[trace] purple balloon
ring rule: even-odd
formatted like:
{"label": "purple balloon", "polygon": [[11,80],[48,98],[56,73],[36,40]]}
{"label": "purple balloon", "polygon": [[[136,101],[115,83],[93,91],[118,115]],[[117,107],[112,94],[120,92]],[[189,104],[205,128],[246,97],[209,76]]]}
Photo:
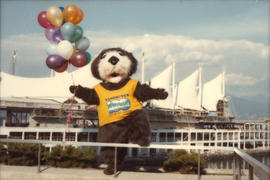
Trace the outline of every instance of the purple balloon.
{"label": "purple balloon", "polygon": [[59,56],[60,55],[52,54],[54,55],[49,55],[46,60],[46,63],[49,68],[53,69],[57,69],[61,67],[66,61],[63,57]]}
{"label": "purple balloon", "polygon": [[64,39],[61,34],[61,32],[59,28],[48,28],[50,29],[45,29],[45,35],[48,40],[52,43],[56,43],[57,45],[60,41],[64,40]]}

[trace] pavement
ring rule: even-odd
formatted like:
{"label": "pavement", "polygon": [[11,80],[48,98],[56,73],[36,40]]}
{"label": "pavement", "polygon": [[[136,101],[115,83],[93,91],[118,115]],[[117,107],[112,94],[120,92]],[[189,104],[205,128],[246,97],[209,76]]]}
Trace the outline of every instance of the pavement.
{"label": "pavement", "polygon": [[[0,180],[109,180],[113,179],[120,180],[198,180],[198,175],[184,175],[177,173],[166,173],[158,171],[157,172],[125,171],[119,173],[117,177],[105,175],[103,173],[103,169],[85,169],[67,168],[63,168],[41,167],[42,172],[38,173],[36,166],[28,167],[30,166],[14,166],[0,165]],[[232,180],[234,176],[226,174],[223,173],[223,175],[202,175],[199,180]],[[242,176],[241,179],[244,180],[248,180],[248,176]],[[254,177],[254,180],[258,180],[258,178]]]}

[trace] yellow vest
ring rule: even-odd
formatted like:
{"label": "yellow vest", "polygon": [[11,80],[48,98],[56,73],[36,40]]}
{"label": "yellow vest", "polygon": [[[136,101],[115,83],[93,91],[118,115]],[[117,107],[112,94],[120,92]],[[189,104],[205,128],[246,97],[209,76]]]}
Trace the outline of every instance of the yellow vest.
{"label": "yellow vest", "polygon": [[94,88],[99,98],[99,104],[97,108],[98,112],[99,124],[100,127],[110,123],[116,122],[123,119],[128,116],[131,112],[135,110],[142,109],[142,105],[141,104],[134,96],[134,92],[138,82],[137,80],[130,79],[126,84],[126,85],[121,88],[117,90],[108,90],[104,88],[103,88],[101,84],[97,84]]}

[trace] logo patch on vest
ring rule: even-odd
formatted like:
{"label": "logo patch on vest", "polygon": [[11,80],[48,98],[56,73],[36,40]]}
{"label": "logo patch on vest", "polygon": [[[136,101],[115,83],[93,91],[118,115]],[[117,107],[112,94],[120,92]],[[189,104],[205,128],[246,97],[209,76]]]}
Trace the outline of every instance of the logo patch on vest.
{"label": "logo patch on vest", "polygon": [[107,102],[108,109],[110,114],[114,113],[115,112],[119,112],[121,110],[128,110],[130,107],[130,103],[129,99],[125,98],[124,99],[116,100],[114,100]]}

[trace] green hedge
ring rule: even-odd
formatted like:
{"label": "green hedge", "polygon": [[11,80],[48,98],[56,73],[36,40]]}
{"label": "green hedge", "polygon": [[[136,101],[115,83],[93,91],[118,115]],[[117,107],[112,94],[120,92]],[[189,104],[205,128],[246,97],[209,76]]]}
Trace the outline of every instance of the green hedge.
{"label": "green hedge", "polygon": [[[53,147],[50,153],[42,144],[41,149],[41,164],[48,165],[56,167],[66,167],[64,168],[73,167],[79,167],[83,168],[90,167],[95,167],[97,163],[97,158],[96,153],[93,149],[89,148],[85,148],[69,146],[64,147],[59,145]],[[15,143],[7,143],[5,144],[0,144],[0,162],[9,165],[15,165],[30,166],[37,165],[38,161],[38,144]]]}
{"label": "green hedge", "polygon": [[[176,150],[169,153],[169,158],[163,163],[163,167],[165,171],[178,171],[183,174],[196,174],[198,171],[198,154],[196,153],[188,153],[184,150]],[[204,174],[205,162],[202,156],[200,158],[200,171]]]}

